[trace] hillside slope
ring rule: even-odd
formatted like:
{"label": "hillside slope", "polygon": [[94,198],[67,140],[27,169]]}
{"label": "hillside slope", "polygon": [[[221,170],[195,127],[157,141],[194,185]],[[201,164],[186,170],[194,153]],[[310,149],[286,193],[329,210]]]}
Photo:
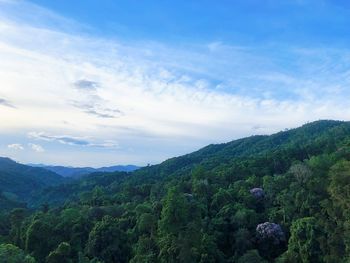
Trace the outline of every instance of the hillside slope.
{"label": "hillside slope", "polygon": [[[180,174],[188,172],[196,166],[201,165],[208,169],[213,169],[233,162],[238,159],[247,158],[251,156],[258,157],[271,155],[285,151],[293,151],[298,154],[297,158],[302,160],[321,151],[330,150],[334,149],[336,143],[338,143],[349,137],[350,133],[350,122],[335,121],[329,120],[323,120],[306,124],[298,128],[279,132],[270,136],[264,135],[253,136],[236,140],[226,143],[209,145],[195,152],[178,157],[171,158],[160,164],[144,168],[134,172],[135,175],[139,174],[143,176],[152,175],[168,176],[172,174]],[[327,148],[318,148],[320,144]]]}
{"label": "hillside slope", "polygon": [[[141,168],[128,175],[121,173],[106,174],[100,173],[83,178],[76,182],[72,182],[45,190],[45,193],[39,193],[35,195],[31,203],[36,205],[45,202],[59,204],[70,198],[76,199],[81,191],[91,190],[96,186],[101,185],[105,187],[109,184],[114,191],[118,191],[121,182],[135,186],[146,183],[165,183],[177,177],[189,175],[194,168],[200,165],[205,170],[214,172],[218,170],[225,176],[228,174],[235,175],[238,173],[242,176],[254,173],[261,176],[266,174],[283,173],[288,169],[292,162],[296,160],[303,161],[311,156],[327,152],[332,152],[345,140],[350,138],[350,122],[324,120],[306,124],[298,128],[279,132],[270,136],[264,135],[253,136],[236,140],[226,143],[209,145],[195,152],[178,157],[171,158],[159,164]],[[243,163],[249,163],[248,167],[241,167]]]}
{"label": "hillside slope", "polygon": [[[21,224],[9,225],[9,214],[0,215],[3,239],[18,246],[34,257],[39,262],[49,262],[58,258],[75,262],[136,263],[143,262],[173,262],[188,263],[192,262],[247,263],[297,263],[301,262],[326,263],[348,263],[350,258],[349,227],[350,206],[350,122],[319,121],[268,136],[255,136],[217,145],[210,145],[194,153],[170,159],[160,164],[143,168],[132,173],[97,173],[72,182],[49,187],[38,193],[31,199],[32,208],[38,207],[35,212],[21,209],[11,213],[23,220]],[[20,241],[14,234],[21,232]]]}
{"label": "hillside slope", "polygon": [[51,171],[48,171],[42,168],[33,167],[21,164],[18,163],[8,158],[0,157],[0,192],[4,192],[12,194],[16,198],[20,200],[25,200],[29,197],[32,192],[41,190],[48,186],[57,185],[61,183],[65,182],[64,178]]}

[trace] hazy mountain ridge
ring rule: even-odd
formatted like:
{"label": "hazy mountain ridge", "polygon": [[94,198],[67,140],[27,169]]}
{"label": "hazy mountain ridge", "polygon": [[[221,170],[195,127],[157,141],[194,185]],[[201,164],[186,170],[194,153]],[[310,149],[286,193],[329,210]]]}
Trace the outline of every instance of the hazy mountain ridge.
{"label": "hazy mountain ridge", "polygon": [[141,167],[134,165],[119,165],[104,167],[97,168],[87,167],[75,167],[54,165],[34,164],[28,164],[31,166],[36,167],[40,167],[45,169],[56,173],[64,177],[77,178],[93,173],[100,172],[132,172],[136,170],[141,168]]}

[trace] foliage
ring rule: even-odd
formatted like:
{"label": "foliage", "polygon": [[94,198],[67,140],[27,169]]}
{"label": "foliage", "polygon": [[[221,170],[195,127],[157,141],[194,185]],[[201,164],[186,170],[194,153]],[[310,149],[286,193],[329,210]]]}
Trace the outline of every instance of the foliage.
{"label": "foliage", "polygon": [[[194,153],[167,160],[161,164],[143,168],[131,173],[98,173],[73,181],[47,187],[26,197],[29,209],[17,202],[4,186],[0,198],[0,231],[0,260],[20,257],[20,261],[3,261],[8,262],[49,262],[77,262],[81,263],[102,262],[129,262],[136,263],[189,262],[211,263],[240,262],[341,263],[350,262],[350,122],[320,121],[269,136],[255,136],[217,145],[210,145]],[[0,176],[9,180],[8,174],[0,172]]]}
{"label": "foliage", "polygon": [[65,181],[64,178],[50,171],[46,170],[42,168],[33,167],[17,163],[8,158],[4,158],[0,157],[0,193],[5,192],[12,195],[11,196],[10,200],[17,201],[24,201],[28,199],[34,190],[37,191],[45,188],[52,185],[56,185]]}
{"label": "foliage", "polygon": [[11,244],[1,244],[0,247],[0,262],[7,263],[34,263],[36,262],[34,258],[30,256],[25,254],[24,251],[17,247]]}

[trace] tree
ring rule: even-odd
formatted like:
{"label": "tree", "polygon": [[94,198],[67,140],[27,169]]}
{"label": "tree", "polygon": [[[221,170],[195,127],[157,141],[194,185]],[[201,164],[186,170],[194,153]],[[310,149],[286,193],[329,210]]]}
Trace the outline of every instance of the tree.
{"label": "tree", "polygon": [[166,197],[164,201],[164,205],[161,214],[161,218],[159,224],[160,235],[165,234],[177,234],[182,229],[183,229],[187,222],[188,214],[188,209],[187,202],[184,195],[180,192],[178,188],[170,188]]}
{"label": "tree", "polygon": [[15,208],[17,209],[13,209],[10,213],[11,231],[11,236],[13,241],[15,245],[19,246],[23,245],[21,243],[21,226],[24,219],[26,215],[26,210],[22,208]]}
{"label": "tree", "polygon": [[39,261],[44,261],[46,257],[53,248],[52,245],[52,239],[53,233],[51,228],[49,224],[42,219],[35,219],[29,226],[26,233],[25,250],[30,253]]}
{"label": "tree", "polygon": [[179,240],[179,236],[180,232],[184,230],[187,223],[188,213],[188,209],[184,195],[180,192],[178,188],[173,187],[168,190],[166,198],[165,197],[163,208],[161,214],[161,218],[159,222],[159,241],[160,255],[159,253],[160,262],[178,262],[178,256],[180,252],[181,246]]}
{"label": "tree", "polygon": [[159,233],[158,243],[160,251],[159,256],[160,262],[170,262],[168,263],[177,262],[197,262],[200,255],[201,237],[201,225],[199,209],[195,201],[186,199],[184,194],[180,191],[178,187],[171,187],[168,191],[167,195],[165,198],[160,220],[159,223],[159,228],[158,235]]}
{"label": "tree", "polygon": [[103,203],[105,198],[104,189],[102,187],[98,186],[97,186],[93,189],[92,194],[92,199],[91,201],[93,206],[101,206]]}
{"label": "tree", "polygon": [[214,236],[212,236],[206,233],[202,233],[201,236],[201,244],[200,248],[199,253],[200,254],[198,262],[203,263],[219,263],[224,262],[224,256],[222,252],[218,249]]}
{"label": "tree", "polygon": [[[328,188],[332,201],[332,206],[328,206],[328,213],[331,213],[336,222],[337,227],[342,234],[343,238],[339,240],[339,238],[335,235],[330,235],[335,237],[332,239],[335,240],[339,243],[342,242],[345,247],[345,254],[350,255],[350,221],[348,219],[350,215],[350,162],[345,160],[341,160],[331,167],[329,174],[330,176],[330,184]],[[336,233],[333,228],[331,233]],[[336,247],[341,248],[340,244]],[[348,261],[350,262],[350,256]]]}
{"label": "tree", "polygon": [[233,201],[232,197],[228,191],[224,189],[220,188],[218,192],[213,196],[213,199],[211,203],[211,209],[216,212],[217,212],[224,206],[229,204]]}
{"label": "tree", "polygon": [[130,255],[130,249],[127,236],[125,232],[121,230],[120,226],[117,220],[109,216],[105,216],[102,221],[96,223],[96,224],[90,233],[89,238],[87,244],[87,251],[89,256],[95,257],[107,263],[121,263],[128,262]]}
{"label": "tree", "polygon": [[139,239],[134,249],[134,256],[131,260],[130,263],[153,263],[158,262],[157,256],[158,252],[157,244],[153,238],[144,235],[139,238]]}
{"label": "tree", "polygon": [[34,258],[30,256],[25,254],[24,251],[17,247],[11,244],[0,244],[0,262],[9,263],[34,263],[36,262]]}
{"label": "tree", "polygon": [[331,180],[330,184],[329,189],[331,196],[336,203],[342,207],[345,211],[349,211],[350,207],[350,161],[344,161],[344,160],[337,163],[331,168],[330,172]]}
{"label": "tree", "polygon": [[288,263],[289,262],[314,263],[323,262],[320,247],[319,239],[322,234],[320,228],[318,227],[316,219],[312,217],[297,219],[292,225],[291,230],[291,236],[289,240],[288,249],[285,257]]}
{"label": "tree", "polygon": [[137,223],[137,228],[140,234],[141,233],[147,233],[152,234],[155,232],[157,225],[157,221],[155,217],[152,214],[148,213],[144,213],[139,216]]}
{"label": "tree", "polygon": [[296,163],[298,164],[293,164],[290,168],[289,172],[293,174],[296,178],[299,183],[302,184],[304,183],[311,177],[312,173],[311,169],[306,165],[302,163]]}
{"label": "tree", "polygon": [[69,244],[70,243],[62,242],[55,250],[51,252],[47,258],[46,262],[49,263],[72,263],[71,256],[71,248]]}
{"label": "tree", "polygon": [[252,247],[251,235],[247,229],[245,228],[241,228],[237,230],[234,235],[235,243],[235,253],[238,255],[243,255],[246,251]]}

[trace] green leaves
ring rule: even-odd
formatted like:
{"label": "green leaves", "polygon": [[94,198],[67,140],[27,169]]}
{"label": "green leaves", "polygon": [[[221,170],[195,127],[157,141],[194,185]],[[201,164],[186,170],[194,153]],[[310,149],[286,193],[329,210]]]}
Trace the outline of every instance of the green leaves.
{"label": "green leaves", "polygon": [[[321,122],[269,136],[256,136],[218,145],[211,145],[189,155],[171,159],[159,165],[146,167],[132,174],[120,173],[90,175],[77,181],[51,188],[37,194],[37,198],[31,204],[37,205],[37,209],[17,209],[7,213],[16,202],[7,203],[0,217],[0,242],[11,242],[18,247],[2,244],[0,249],[5,257],[19,257],[21,261],[32,258],[41,263],[65,262],[94,263],[100,262],[165,263],[263,262],[314,263],[346,263],[350,252],[350,157],[349,153],[350,123]],[[257,226],[265,222],[273,222],[281,227],[285,236],[283,242],[274,242],[268,236],[264,240],[256,231]],[[0,206],[14,197],[3,191],[0,195]],[[40,204],[49,203],[49,209],[40,210]]]}
{"label": "green leaves", "polygon": [[344,160],[339,162],[332,167],[330,171],[331,181],[329,188],[330,194],[331,192],[331,196],[344,210],[345,208],[347,212],[350,207],[350,161],[346,161]]}
{"label": "green leaves", "polygon": [[17,247],[11,244],[0,244],[0,259],[2,262],[11,263],[36,263],[36,262],[34,258],[30,256],[25,254],[24,251]]}
{"label": "green leaves", "polygon": [[128,242],[128,238],[125,232],[121,230],[118,220],[113,218],[109,216],[105,216],[101,221],[96,224],[89,234],[89,238],[86,246],[87,252],[91,257],[95,257],[107,263],[124,263],[128,262],[130,253],[130,247]]}
{"label": "green leaves", "polygon": [[74,262],[71,260],[71,248],[69,243],[63,242],[56,248],[56,249],[49,254],[46,260],[47,263],[70,263]]}
{"label": "green leaves", "polygon": [[320,239],[323,234],[322,231],[315,218],[311,217],[297,219],[292,225],[291,230],[291,236],[289,240],[288,250],[286,253],[285,258],[289,260],[289,261],[294,260],[293,262],[310,263],[324,262],[320,253],[321,248],[320,245]]}

